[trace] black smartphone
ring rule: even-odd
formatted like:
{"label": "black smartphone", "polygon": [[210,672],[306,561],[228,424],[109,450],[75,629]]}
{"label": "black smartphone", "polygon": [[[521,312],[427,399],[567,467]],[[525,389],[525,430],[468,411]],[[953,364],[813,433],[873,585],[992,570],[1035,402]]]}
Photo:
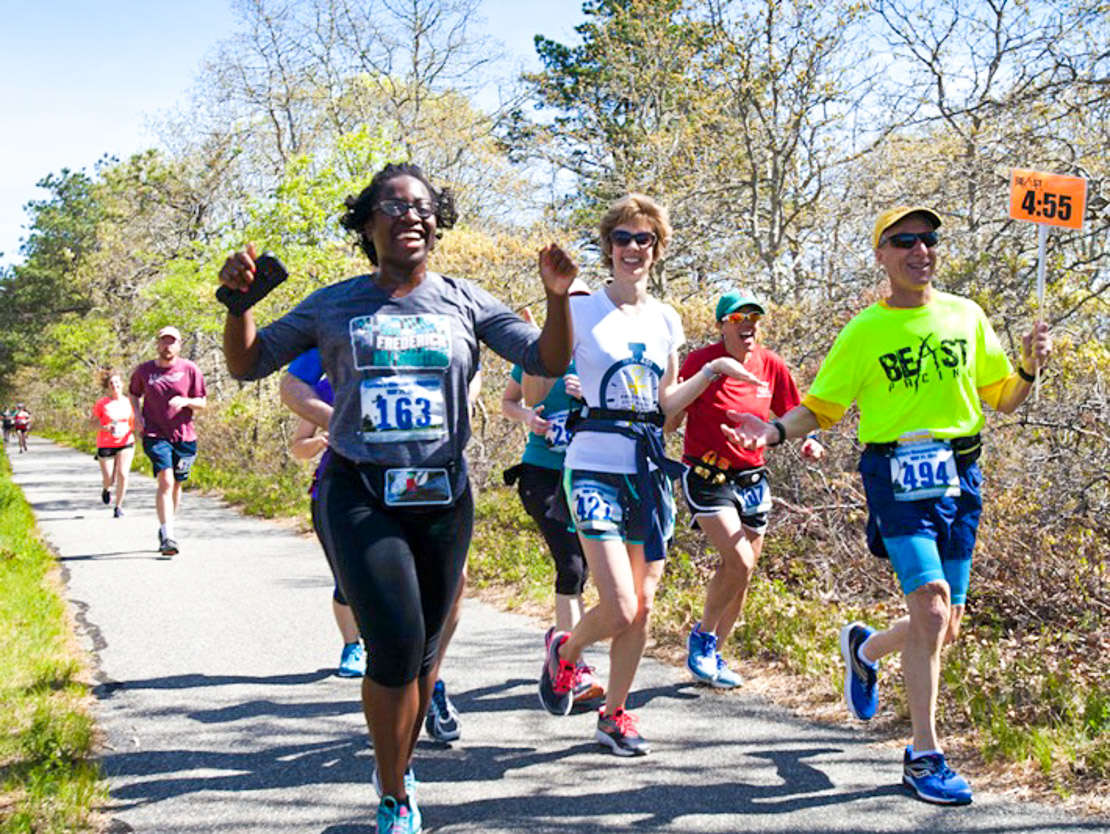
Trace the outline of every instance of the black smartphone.
{"label": "black smartphone", "polygon": [[288,272],[279,259],[269,253],[264,253],[256,259],[255,278],[246,292],[241,292],[222,285],[216,291],[216,298],[226,306],[233,315],[240,316],[268,294],[288,277]]}

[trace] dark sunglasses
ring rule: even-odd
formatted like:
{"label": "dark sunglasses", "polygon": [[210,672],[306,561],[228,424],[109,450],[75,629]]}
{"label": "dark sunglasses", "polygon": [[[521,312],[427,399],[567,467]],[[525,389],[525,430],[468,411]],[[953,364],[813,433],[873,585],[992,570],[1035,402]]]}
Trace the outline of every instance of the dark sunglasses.
{"label": "dark sunglasses", "polygon": [[634,241],[639,247],[646,247],[654,244],[656,240],[656,235],[651,232],[640,232],[634,233],[621,229],[616,229],[609,234],[609,238],[612,244],[623,247],[627,247]]}
{"label": "dark sunglasses", "polygon": [[401,217],[411,209],[421,218],[428,218],[435,214],[436,206],[432,203],[423,201],[415,203],[410,203],[401,199],[385,199],[377,203],[373,208],[390,217]]}
{"label": "dark sunglasses", "polygon": [[919,233],[898,233],[890,236],[880,243],[880,246],[886,243],[890,243],[894,248],[903,249],[910,249],[920,240],[927,248],[931,248],[937,245],[939,238],[937,232],[933,231]]}

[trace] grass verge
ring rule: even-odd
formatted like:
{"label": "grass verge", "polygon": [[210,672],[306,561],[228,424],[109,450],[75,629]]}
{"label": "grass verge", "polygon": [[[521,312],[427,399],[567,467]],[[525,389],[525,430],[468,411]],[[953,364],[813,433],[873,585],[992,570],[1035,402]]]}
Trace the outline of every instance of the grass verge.
{"label": "grass verge", "polygon": [[86,708],[89,695],[78,653],[71,642],[64,603],[55,590],[50,574],[54,567],[54,555],[37,539],[33,516],[19,489],[12,482],[8,458],[0,453],[0,831],[4,834],[84,831],[92,829],[93,807],[106,799],[106,790],[92,756],[95,739],[95,726]]}

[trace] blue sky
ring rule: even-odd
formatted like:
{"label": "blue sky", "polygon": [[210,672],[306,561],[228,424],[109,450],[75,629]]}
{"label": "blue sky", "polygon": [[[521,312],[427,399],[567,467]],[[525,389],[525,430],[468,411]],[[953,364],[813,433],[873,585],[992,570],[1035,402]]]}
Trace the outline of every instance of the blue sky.
{"label": "blue sky", "polygon": [[[0,0],[0,186],[0,265],[19,262],[19,240],[26,236],[24,203],[46,196],[33,185],[45,175],[63,168],[89,170],[104,153],[120,157],[157,144],[149,121],[185,100],[206,54],[238,28],[229,0],[191,0],[187,3],[143,0]],[[535,68],[533,34],[540,33],[565,43],[574,41],[573,27],[582,20],[580,0],[481,0],[486,32],[503,43],[511,60]]]}

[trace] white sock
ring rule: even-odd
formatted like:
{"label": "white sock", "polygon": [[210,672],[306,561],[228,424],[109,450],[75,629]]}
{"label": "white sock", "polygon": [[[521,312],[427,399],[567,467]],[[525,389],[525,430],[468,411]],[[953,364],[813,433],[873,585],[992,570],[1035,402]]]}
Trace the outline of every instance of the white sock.
{"label": "white sock", "polygon": [[173,532],[172,523],[161,524],[160,529],[164,537],[168,539],[173,539]]}
{"label": "white sock", "polygon": [[911,745],[911,753],[910,757],[911,761],[928,755],[939,754],[943,751],[935,749],[922,751],[913,750]]}
{"label": "white sock", "polygon": [[871,669],[877,669],[878,661],[872,661],[867,658],[864,653],[864,649],[872,637],[868,637],[859,647],[857,650],[857,658],[863,663]]}

